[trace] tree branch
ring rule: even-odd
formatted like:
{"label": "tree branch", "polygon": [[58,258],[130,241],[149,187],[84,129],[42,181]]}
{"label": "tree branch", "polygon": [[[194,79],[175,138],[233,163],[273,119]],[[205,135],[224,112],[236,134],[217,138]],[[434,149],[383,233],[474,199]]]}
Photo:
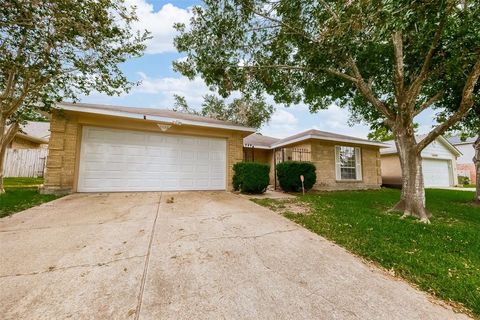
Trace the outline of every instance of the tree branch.
{"label": "tree branch", "polygon": [[[345,80],[352,81],[369,102],[373,104],[386,118],[392,121],[395,119],[395,115],[388,109],[387,105],[376,97],[370,85],[363,79],[355,62],[351,56],[348,57],[350,67],[354,70],[354,75],[352,76],[334,69],[320,69],[337,76]],[[300,30],[289,25],[280,20],[257,11],[254,8],[250,7],[253,13],[268,20],[284,26],[299,35],[314,43],[318,43],[318,39],[313,39],[306,34],[304,30]],[[337,22],[340,22],[339,17],[325,1],[321,0],[321,3]]]}
{"label": "tree branch", "polygon": [[1,139],[0,144],[0,148],[6,148],[13,140],[20,127],[18,123],[16,122],[14,123],[12,123],[3,136],[3,139]]}
{"label": "tree branch", "polygon": [[444,90],[441,90],[433,96],[421,105],[414,113],[414,117],[416,116],[432,105],[443,97],[444,93]]}
{"label": "tree branch", "polygon": [[395,65],[394,72],[394,86],[395,94],[397,101],[398,105],[403,105],[404,85],[404,65],[403,50],[403,46],[402,31],[395,31],[392,36],[392,40],[393,44]]}
{"label": "tree branch", "polygon": [[[450,1],[436,31],[433,39],[429,49],[424,59],[424,61],[418,75],[412,83],[408,91],[408,97],[412,100],[416,99],[425,80],[426,80],[433,56],[438,46],[441,39],[449,12],[453,7]],[[409,105],[413,105],[413,101],[409,101]]]}
{"label": "tree branch", "polygon": [[422,141],[417,144],[417,153],[419,153],[428,145],[440,135],[444,133],[449,127],[457,122],[462,118],[470,111],[474,104],[473,93],[477,82],[480,76],[480,54],[476,62],[465,83],[462,95],[462,99],[459,106],[458,110],[449,117],[446,121],[439,125],[428,134]]}
{"label": "tree branch", "polygon": [[395,119],[395,115],[388,107],[384,102],[377,98],[370,85],[365,81],[358,68],[354,60],[350,56],[349,60],[349,64],[353,71],[354,78],[357,78],[356,84],[357,88],[370,103],[389,120],[394,121]]}

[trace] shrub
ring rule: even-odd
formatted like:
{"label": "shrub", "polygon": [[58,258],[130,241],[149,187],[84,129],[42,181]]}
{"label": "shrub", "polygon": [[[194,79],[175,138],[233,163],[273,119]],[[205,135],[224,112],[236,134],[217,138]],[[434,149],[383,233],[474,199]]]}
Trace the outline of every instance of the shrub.
{"label": "shrub", "polygon": [[276,166],[276,172],[280,187],[287,192],[297,192],[302,190],[302,184],[300,178],[302,174],[304,177],[304,186],[306,191],[312,188],[316,181],[316,168],[314,164],[310,162],[287,161],[282,163],[281,163]]}
{"label": "shrub", "polygon": [[461,185],[468,185],[470,184],[470,180],[469,177],[464,176],[460,176],[459,174],[458,179],[458,183]]}
{"label": "shrub", "polygon": [[269,181],[269,177],[270,167],[268,164],[252,162],[240,162],[233,165],[234,172],[233,181],[233,186],[234,190],[238,191],[239,190],[244,193],[251,193],[255,194],[264,193],[268,187]]}

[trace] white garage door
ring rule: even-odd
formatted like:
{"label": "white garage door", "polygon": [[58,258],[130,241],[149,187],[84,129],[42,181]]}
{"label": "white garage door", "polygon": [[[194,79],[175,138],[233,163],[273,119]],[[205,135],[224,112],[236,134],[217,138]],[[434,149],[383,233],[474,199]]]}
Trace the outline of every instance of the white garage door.
{"label": "white garage door", "polygon": [[82,135],[78,187],[78,192],[121,191],[152,191],[185,190],[226,190],[226,140],[224,139],[134,131],[112,129],[96,127],[84,127]]}
{"label": "white garage door", "polygon": [[425,187],[447,187],[451,185],[451,176],[450,172],[451,170],[451,166],[449,166],[449,160],[442,160],[424,159],[422,163],[422,167],[423,171]]}

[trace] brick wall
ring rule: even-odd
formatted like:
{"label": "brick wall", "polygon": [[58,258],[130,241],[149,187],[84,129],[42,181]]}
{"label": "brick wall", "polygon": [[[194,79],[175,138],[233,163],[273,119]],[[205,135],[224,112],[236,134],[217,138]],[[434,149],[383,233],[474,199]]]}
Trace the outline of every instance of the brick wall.
{"label": "brick wall", "polygon": [[[381,173],[381,166],[379,148],[368,146],[343,143],[338,143],[315,140],[311,140],[312,160],[316,167],[317,181],[313,188],[316,190],[345,190],[368,189],[375,189],[380,188],[382,182]],[[335,155],[335,145],[360,147],[362,156],[362,181],[342,181],[336,180]]]}
{"label": "brick wall", "polygon": [[77,139],[80,129],[75,117],[71,117],[55,112],[52,116],[50,127],[51,134],[49,142],[49,155],[47,159],[47,164],[44,183],[42,190],[43,193],[68,193],[74,191],[75,169],[75,165],[77,154]]}
{"label": "brick wall", "polygon": [[472,162],[471,164],[457,164],[457,171],[459,174],[464,173],[468,175],[470,179],[472,185],[476,183],[476,171],[475,166]]}

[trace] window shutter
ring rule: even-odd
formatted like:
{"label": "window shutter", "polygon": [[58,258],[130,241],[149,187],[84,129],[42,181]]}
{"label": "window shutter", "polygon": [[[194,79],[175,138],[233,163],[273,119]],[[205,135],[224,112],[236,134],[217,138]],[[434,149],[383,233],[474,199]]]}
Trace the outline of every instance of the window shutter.
{"label": "window shutter", "polygon": [[355,150],[356,168],[356,174],[357,180],[362,180],[362,166],[361,149],[358,147],[356,147]]}
{"label": "window shutter", "polygon": [[340,148],[339,146],[335,146],[335,160],[336,176],[336,180],[341,180],[341,172],[340,167],[341,169],[340,158]]}

